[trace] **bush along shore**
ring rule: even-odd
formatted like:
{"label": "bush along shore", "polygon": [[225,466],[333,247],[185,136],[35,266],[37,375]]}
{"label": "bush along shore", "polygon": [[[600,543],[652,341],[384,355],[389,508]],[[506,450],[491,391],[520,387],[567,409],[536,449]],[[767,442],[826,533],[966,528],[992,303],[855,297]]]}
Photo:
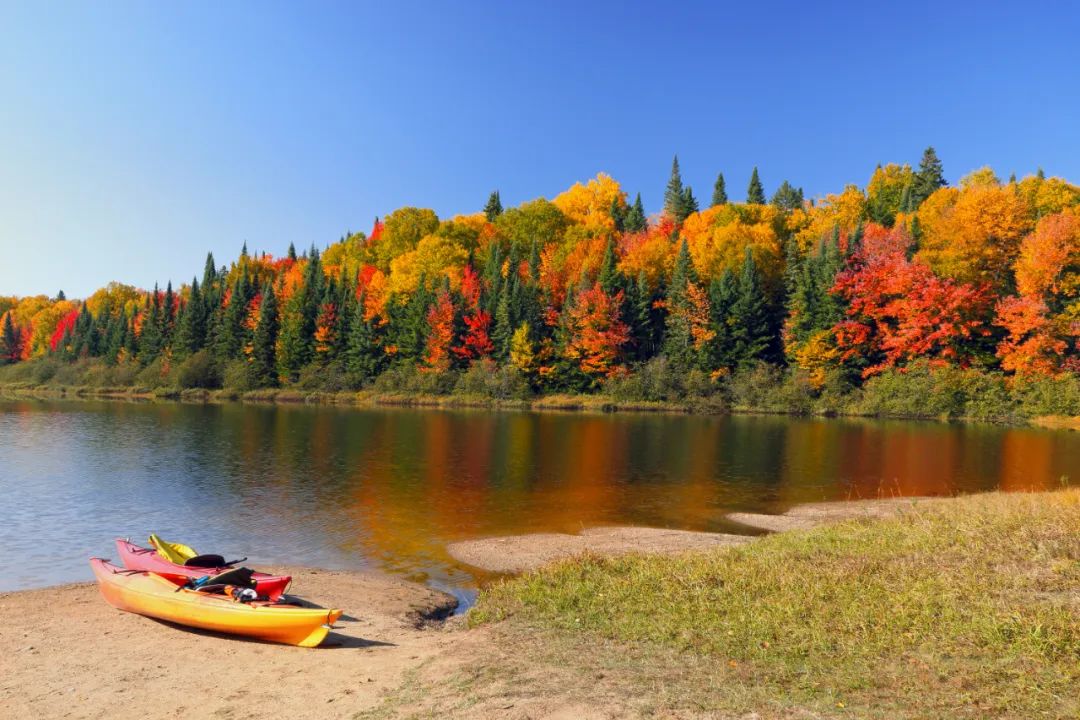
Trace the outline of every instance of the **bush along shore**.
{"label": "bush along shore", "polygon": [[922,363],[883,373],[858,386],[816,388],[795,370],[785,370],[764,363],[717,380],[673,372],[665,358],[657,358],[606,384],[593,393],[537,394],[524,377],[512,367],[501,368],[492,363],[477,363],[466,370],[431,374],[404,367],[388,370],[363,389],[350,388],[342,375],[333,371],[307,374],[304,382],[285,388],[251,388],[242,383],[232,387],[205,388],[191,385],[182,365],[162,379],[159,368],[118,368],[93,359],[66,364],[45,358],[0,368],[0,397],[77,398],[167,400],[197,402],[310,403],[367,406],[468,407],[498,409],[611,412],[624,411],[716,414],[741,413],[985,421],[1000,423],[1034,422],[1051,427],[1077,428],[1080,411],[1080,378],[1070,375],[1016,380],[995,372],[965,370]]}
{"label": "bush along shore", "polygon": [[770,201],[755,170],[744,203],[731,200],[720,177],[709,207],[701,207],[673,162],[661,212],[646,218],[641,196],[631,198],[612,177],[601,174],[558,195],[505,209],[496,191],[481,212],[440,219],[431,209],[404,207],[373,223],[370,233],[351,232],[327,246],[276,256],[243,248],[231,264],[219,266],[211,254],[191,282],[146,290],[113,282],[82,300],[43,296],[0,298],[0,383],[28,386],[137,388],[169,394],[195,389],[291,398],[298,394],[357,392],[401,402],[678,407],[684,409],[1011,419],[1042,415],[1077,415],[1080,354],[1080,186],[1041,174],[1003,182],[988,168],[974,171],[949,188],[937,155],[928,148],[917,168],[891,164],[875,169],[867,185],[809,201],[796,186],[782,182]]}

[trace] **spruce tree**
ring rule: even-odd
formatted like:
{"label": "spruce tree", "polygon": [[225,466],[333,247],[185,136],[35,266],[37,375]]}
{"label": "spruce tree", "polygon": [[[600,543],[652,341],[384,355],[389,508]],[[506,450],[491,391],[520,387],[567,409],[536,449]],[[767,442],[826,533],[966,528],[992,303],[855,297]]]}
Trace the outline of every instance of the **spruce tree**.
{"label": "spruce tree", "polygon": [[671,174],[664,194],[664,210],[667,215],[675,220],[677,224],[685,217],[684,212],[685,196],[677,154],[673,160]]}
{"label": "spruce tree", "polygon": [[170,346],[175,328],[175,310],[176,298],[170,280],[167,284],[167,287],[163,302],[162,309],[161,321],[163,341],[163,346]]}
{"label": "spruce tree", "polygon": [[249,386],[257,388],[262,387],[271,387],[277,385],[276,368],[276,344],[279,331],[279,321],[276,298],[272,285],[268,282],[263,291],[257,324],[253,336],[251,357],[247,366]]}
{"label": "spruce tree", "polygon": [[175,339],[173,345],[175,353],[180,357],[188,356],[202,349],[205,343],[206,333],[206,310],[202,291],[197,279],[193,277],[188,301],[183,306],[180,312]]}
{"label": "spruce tree", "polygon": [[628,323],[632,330],[637,359],[643,361],[652,357],[656,351],[656,326],[654,320],[655,309],[653,292],[644,271],[640,271],[634,286],[633,294],[626,306],[633,315]]}
{"label": "spruce tree", "polygon": [[716,334],[709,346],[709,365],[711,369],[731,369],[736,365],[737,361],[734,339],[734,324],[733,313],[735,302],[738,297],[738,282],[730,269],[725,269],[719,278],[712,281],[709,288],[710,318],[712,328]]}
{"label": "spruce tree", "polygon": [[503,208],[499,192],[500,191],[496,190],[491,193],[487,202],[484,208],[484,212],[489,222],[494,222],[495,219],[503,213]]}
{"label": "spruce tree", "polygon": [[766,199],[764,189],[759,177],[758,169],[755,165],[753,169],[751,178],[748,186],[747,197],[747,203],[752,204],[766,204]]}
{"label": "spruce tree", "polygon": [[4,320],[2,330],[0,330],[0,364],[5,364],[17,362],[21,357],[22,344],[21,339],[21,334],[13,321],[11,311],[4,313]]}
{"label": "spruce tree", "polygon": [[[138,338],[138,353],[140,363],[145,366],[158,357],[162,349],[161,320],[161,311],[158,287],[156,284],[152,295],[148,297],[144,305],[144,313]],[[76,332],[75,344],[80,344],[81,340]]]}
{"label": "spruce tree", "polygon": [[354,387],[361,387],[370,383],[385,369],[386,357],[373,324],[365,318],[363,296],[352,307],[352,318],[346,343],[345,362],[346,370]]}
{"label": "spruce tree", "polygon": [[757,266],[748,247],[738,281],[737,296],[732,306],[732,337],[735,363],[741,367],[745,367],[760,359],[764,358],[772,341],[768,303],[761,285]]}
{"label": "spruce tree", "polygon": [[685,370],[691,367],[694,357],[689,313],[688,284],[693,281],[693,269],[687,243],[684,238],[680,244],[666,297],[667,313],[665,324],[664,352],[669,360]]}
{"label": "spruce tree", "polygon": [[217,278],[217,271],[214,259],[212,253],[208,253],[204,266],[204,274],[202,283],[204,291],[208,292],[213,288]]}
{"label": "spruce tree", "polygon": [[711,206],[714,207],[727,204],[729,200],[726,191],[726,186],[724,177],[722,173],[719,173],[715,183],[712,198]]}
{"label": "spruce tree", "polygon": [[613,238],[609,238],[607,242],[598,275],[598,280],[605,292],[611,294],[621,287],[621,284],[616,263],[615,243]]}
{"label": "spruce tree", "polygon": [[634,233],[643,232],[647,227],[647,221],[640,193],[637,193],[635,200],[628,212],[624,223],[626,232]]}
{"label": "spruce tree", "polygon": [[294,262],[297,260],[297,255],[294,244],[291,241],[287,250],[287,258]]}
{"label": "spruce tree", "polygon": [[500,295],[494,315],[494,325],[491,336],[494,347],[494,355],[497,360],[502,361],[508,357],[510,344],[514,329],[514,319],[512,309],[512,294],[508,286]]}
{"label": "spruce tree", "polygon": [[56,298],[57,301],[61,301],[66,300],[66,296],[63,290],[62,289],[58,291]]}
{"label": "spruce tree", "polygon": [[685,220],[689,215],[699,211],[699,206],[690,186],[686,186],[683,195],[681,206],[681,215],[678,219],[679,224]]}
{"label": "spruce tree", "polygon": [[621,202],[619,197],[613,198],[609,213],[613,221],[615,231],[621,233],[625,231],[625,227],[628,208]]}
{"label": "spruce tree", "polygon": [[911,195],[911,202],[913,209],[917,209],[932,193],[948,184],[944,177],[942,164],[933,147],[928,147],[924,152],[918,170],[914,176]]}
{"label": "spruce tree", "polygon": [[804,201],[803,190],[795,187],[785,180],[778,188],[772,199],[772,204],[782,210],[791,211],[802,207]]}

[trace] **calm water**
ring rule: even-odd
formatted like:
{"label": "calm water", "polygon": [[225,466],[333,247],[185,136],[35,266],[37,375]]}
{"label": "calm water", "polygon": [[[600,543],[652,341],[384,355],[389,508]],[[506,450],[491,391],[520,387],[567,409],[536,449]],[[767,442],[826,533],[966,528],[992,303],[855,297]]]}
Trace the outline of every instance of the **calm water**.
{"label": "calm water", "polygon": [[199,549],[281,563],[344,568],[378,567],[452,591],[468,601],[481,578],[447,557],[445,543],[480,536],[538,531],[571,531],[602,524],[637,524],[705,530],[732,530],[723,514],[737,510],[776,512],[799,502],[893,495],[951,494],[998,488],[1013,490],[1053,487],[1066,475],[1080,476],[1080,433],[939,424],[745,417],[547,414],[344,409],[328,407],[221,406],[72,402],[0,402],[0,591],[91,578],[85,559],[92,555],[114,556],[110,541],[118,535],[143,540],[151,530]]}

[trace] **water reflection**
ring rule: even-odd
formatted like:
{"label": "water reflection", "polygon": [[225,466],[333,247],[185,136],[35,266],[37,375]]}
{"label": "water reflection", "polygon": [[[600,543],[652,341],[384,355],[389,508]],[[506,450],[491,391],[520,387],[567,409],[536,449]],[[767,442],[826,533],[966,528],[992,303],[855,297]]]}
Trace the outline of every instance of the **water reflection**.
{"label": "water reflection", "polygon": [[88,578],[84,557],[111,553],[110,539],[117,535],[143,538],[151,529],[211,550],[250,555],[261,560],[348,568],[379,567],[448,588],[468,591],[479,577],[454,563],[443,549],[449,541],[486,535],[541,531],[573,531],[600,524],[636,524],[706,530],[730,530],[723,514],[736,510],[773,512],[800,502],[881,496],[950,494],[990,489],[1026,490],[1056,486],[1070,468],[1080,467],[1080,436],[1074,433],[943,424],[743,417],[542,414],[163,404],[0,402],[0,485],[3,513],[0,524],[0,590]]}

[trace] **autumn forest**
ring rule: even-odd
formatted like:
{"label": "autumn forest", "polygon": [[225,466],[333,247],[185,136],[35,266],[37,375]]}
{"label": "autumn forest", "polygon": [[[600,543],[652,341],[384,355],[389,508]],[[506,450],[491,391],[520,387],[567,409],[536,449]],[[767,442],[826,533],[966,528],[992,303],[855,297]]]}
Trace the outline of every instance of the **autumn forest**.
{"label": "autumn forest", "polygon": [[59,296],[0,297],[0,377],[0,381],[187,388],[350,390],[373,387],[385,390],[520,397],[558,393],[606,393],[645,401],[714,396],[753,406],[755,386],[770,385],[791,406],[867,392],[895,393],[898,386],[919,382],[984,403],[1017,404],[1038,394],[1041,411],[1079,413],[1080,329],[1080,187],[1042,173],[1002,181],[988,167],[974,171],[950,187],[932,147],[917,165],[878,165],[867,182],[812,201],[786,180],[768,196],[756,168],[742,199],[731,197],[722,173],[705,202],[683,183],[676,157],[659,214],[647,217],[640,194],[632,197],[605,173],[547,199],[505,209],[496,190],[480,212],[441,219],[432,210],[405,206],[375,221],[369,233],[350,233],[325,248],[293,249],[279,257],[243,248],[237,260],[220,267],[212,256],[189,283],[145,290],[113,282],[82,301]]}

